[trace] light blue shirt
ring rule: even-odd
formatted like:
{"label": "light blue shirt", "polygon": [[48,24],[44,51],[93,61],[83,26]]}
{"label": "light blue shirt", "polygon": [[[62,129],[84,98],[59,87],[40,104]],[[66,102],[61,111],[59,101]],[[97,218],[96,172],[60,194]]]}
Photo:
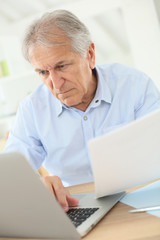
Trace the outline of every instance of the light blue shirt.
{"label": "light blue shirt", "polygon": [[54,97],[44,84],[40,85],[37,90],[25,99],[20,105],[17,114],[15,124],[10,134],[5,151],[17,151],[24,154],[35,170],[38,170],[42,164],[51,175],[58,175],[66,186],[93,181],[93,176],[87,146],[88,140],[107,133],[144,115],[156,109],[160,108],[160,94],[151,79],[143,73],[133,68],[116,63],[112,64],[96,66],[98,81],[97,90],[94,98],[85,112],[83,112],[72,107],[67,107]]}

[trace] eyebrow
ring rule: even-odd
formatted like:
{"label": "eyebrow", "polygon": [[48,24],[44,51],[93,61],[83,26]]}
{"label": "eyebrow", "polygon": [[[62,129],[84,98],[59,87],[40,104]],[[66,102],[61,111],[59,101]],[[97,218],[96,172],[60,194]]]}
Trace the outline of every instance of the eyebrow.
{"label": "eyebrow", "polygon": [[[63,60],[58,62],[53,66],[55,67],[59,65],[61,65],[65,63],[66,61],[67,60]],[[35,71],[37,72],[44,71],[42,70],[46,71],[47,70],[43,69],[36,68]]]}
{"label": "eyebrow", "polygon": [[42,69],[35,69],[36,72],[44,71]]}

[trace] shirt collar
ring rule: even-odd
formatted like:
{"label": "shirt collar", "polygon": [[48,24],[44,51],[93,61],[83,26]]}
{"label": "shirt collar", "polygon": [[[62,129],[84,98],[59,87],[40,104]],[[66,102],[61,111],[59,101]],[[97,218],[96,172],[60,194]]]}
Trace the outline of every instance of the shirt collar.
{"label": "shirt collar", "polygon": [[57,117],[63,112],[64,104],[59,101],[56,97],[54,97],[55,107],[55,109]]}
{"label": "shirt collar", "polygon": [[107,103],[111,103],[112,101],[111,91],[110,90],[107,83],[107,79],[105,79],[105,77],[98,67],[98,65],[95,69],[97,77],[97,88],[96,93],[94,98],[95,102],[97,100],[101,101],[105,101]]}
{"label": "shirt collar", "polygon": [[[96,101],[97,100],[101,101],[105,101],[107,103],[111,103],[112,101],[111,91],[110,90],[107,84],[107,80],[104,77],[104,76],[98,67],[97,65],[93,70],[97,76],[97,89],[93,101],[92,99],[92,103]],[[56,98],[55,99],[55,105],[57,117],[61,115],[60,114],[66,109],[69,109],[69,107],[62,103]]]}
{"label": "shirt collar", "polygon": [[56,102],[55,106],[56,112],[57,117],[61,115],[61,113],[65,110],[69,109],[71,108],[66,105],[62,103],[56,98],[54,96],[55,100],[55,104]]}

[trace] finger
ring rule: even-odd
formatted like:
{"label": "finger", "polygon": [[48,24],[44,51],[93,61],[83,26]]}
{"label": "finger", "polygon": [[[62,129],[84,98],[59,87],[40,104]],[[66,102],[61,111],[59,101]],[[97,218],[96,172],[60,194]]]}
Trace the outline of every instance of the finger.
{"label": "finger", "polygon": [[66,197],[67,194],[65,189],[59,177],[57,176],[53,176],[51,177],[52,183],[52,187],[54,190],[55,195],[58,201],[63,208],[67,213],[68,210],[68,206],[69,208],[68,203]]}
{"label": "finger", "polygon": [[67,200],[69,206],[74,207],[78,206],[79,202],[79,200],[78,199],[71,196],[67,196],[69,195],[66,196]]}
{"label": "finger", "polygon": [[65,190],[56,189],[58,190],[56,192],[55,190],[56,196],[56,197],[58,201],[66,213],[69,209],[69,206],[67,200],[67,198]]}
{"label": "finger", "polygon": [[65,187],[66,193],[66,197],[68,204],[70,207],[74,207],[78,205],[79,204],[79,200],[71,195],[68,189],[66,188]]}
{"label": "finger", "polygon": [[44,183],[51,193],[55,196],[55,193],[51,183],[49,179],[49,177],[42,177],[42,179]]}

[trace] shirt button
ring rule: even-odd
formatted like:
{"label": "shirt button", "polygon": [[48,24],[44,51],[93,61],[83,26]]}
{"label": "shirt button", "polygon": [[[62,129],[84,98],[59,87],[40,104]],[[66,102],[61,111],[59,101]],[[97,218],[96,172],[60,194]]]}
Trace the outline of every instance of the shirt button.
{"label": "shirt button", "polygon": [[86,121],[88,119],[87,116],[85,116],[82,118]]}
{"label": "shirt button", "polygon": [[100,100],[96,100],[95,103],[98,103],[99,101]]}

